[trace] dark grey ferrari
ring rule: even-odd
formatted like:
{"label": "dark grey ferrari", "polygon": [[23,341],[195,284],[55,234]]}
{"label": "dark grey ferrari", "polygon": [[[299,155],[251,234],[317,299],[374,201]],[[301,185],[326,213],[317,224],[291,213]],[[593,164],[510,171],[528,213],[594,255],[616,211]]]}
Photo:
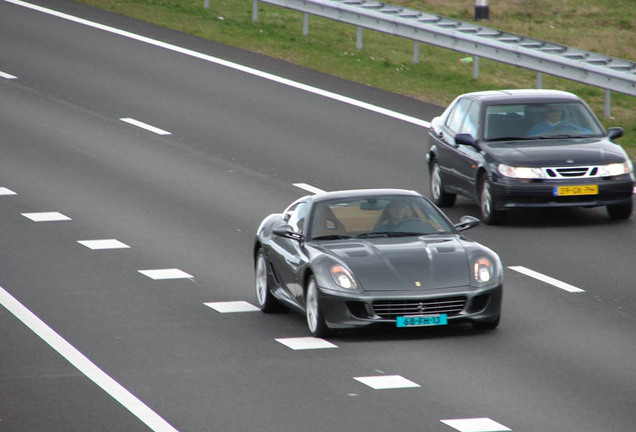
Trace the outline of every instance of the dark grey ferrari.
{"label": "dark grey ferrari", "polygon": [[433,326],[467,322],[479,329],[495,329],[500,322],[503,280],[503,270],[498,254],[459,233],[480,223],[476,218],[465,216],[455,225],[427,198],[415,192],[396,189],[369,189],[320,193],[298,199],[280,213],[268,215],[259,226],[254,247],[256,297],[261,310],[265,313],[290,308],[306,315],[309,331],[316,337],[325,336],[333,330],[384,324],[400,327]]}

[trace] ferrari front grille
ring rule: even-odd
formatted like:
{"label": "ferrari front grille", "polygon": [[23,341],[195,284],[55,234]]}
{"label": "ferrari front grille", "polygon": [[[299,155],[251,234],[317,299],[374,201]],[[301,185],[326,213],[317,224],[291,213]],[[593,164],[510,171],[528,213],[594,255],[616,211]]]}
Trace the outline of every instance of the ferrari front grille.
{"label": "ferrari front grille", "polygon": [[382,318],[389,319],[393,319],[400,316],[439,314],[443,313],[451,316],[459,314],[464,308],[466,304],[466,297],[453,297],[430,299],[386,300],[373,301],[373,308],[375,313]]}

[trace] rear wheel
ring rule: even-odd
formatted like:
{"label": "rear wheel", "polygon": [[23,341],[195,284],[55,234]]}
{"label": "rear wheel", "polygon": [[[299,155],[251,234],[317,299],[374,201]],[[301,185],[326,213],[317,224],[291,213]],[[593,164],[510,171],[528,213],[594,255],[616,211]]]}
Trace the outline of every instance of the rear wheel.
{"label": "rear wheel", "polygon": [[608,205],[606,208],[610,219],[615,220],[622,220],[630,218],[633,210],[633,204],[631,200],[628,204],[612,205]]}
{"label": "rear wheel", "polygon": [[446,193],[444,190],[444,185],[441,176],[441,171],[437,162],[433,161],[430,168],[430,186],[432,199],[435,204],[441,207],[450,207],[454,205],[456,198],[456,194]]}
{"label": "rear wheel", "polygon": [[280,311],[282,307],[273,296],[270,290],[269,277],[267,270],[267,261],[261,248],[257,253],[255,268],[255,286],[258,305],[261,310],[266,313]]}
{"label": "rear wheel", "polygon": [[306,315],[308,327],[311,334],[315,337],[323,337],[328,335],[330,331],[325,322],[322,312],[320,304],[317,285],[314,276],[310,276],[307,283],[306,296]]}
{"label": "rear wheel", "polygon": [[480,189],[479,200],[481,216],[485,224],[494,225],[503,223],[505,218],[505,211],[497,210],[495,200],[492,191],[492,187],[485,174],[480,181]]}

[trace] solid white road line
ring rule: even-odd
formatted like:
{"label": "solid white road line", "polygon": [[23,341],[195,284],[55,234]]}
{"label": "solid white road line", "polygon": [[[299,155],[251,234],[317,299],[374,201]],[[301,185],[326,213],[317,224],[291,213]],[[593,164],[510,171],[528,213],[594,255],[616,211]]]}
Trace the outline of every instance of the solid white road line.
{"label": "solid white road line", "polygon": [[534,278],[546,283],[550,284],[556,287],[572,293],[580,293],[586,291],[569,284],[545,275],[522,266],[509,266],[508,268],[518,272]]}
{"label": "solid white road line", "polygon": [[272,81],[301,90],[328,98],[410,123],[426,128],[430,128],[430,123],[420,119],[357,100],[297,82],[272,74],[191,50],[118,29],[39,6],[18,0],[4,0],[4,1],[73,22],[145,43],[151,45],[196,58]]}
{"label": "solid white road line", "polygon": [[324,193],[325,191],[323,190],[307,184],[305,183],[294,183],[293,186],[294,186],[314,194]]}
{"label": "solid white road line", "polygon": [[125,122],[138,127],[149,131],[159,135],[171,135],[171,133],[167,131],[161,129],[142,122],[131,118],[120,118],[121,121]]}
{"label": "solid white road line", "polygon": [[13,75],[0,71],[0,78],[8,79],[9,80],[13,80],[17,79],[17,77]]}
{"label": "solid white road line", "polygon": [[152,430],[158,432],[177,432],[177,430],[130,392],[103,371],[52,329],[4,289],[0,286],[0,304],[4,307],[71,364],[145,424]]}

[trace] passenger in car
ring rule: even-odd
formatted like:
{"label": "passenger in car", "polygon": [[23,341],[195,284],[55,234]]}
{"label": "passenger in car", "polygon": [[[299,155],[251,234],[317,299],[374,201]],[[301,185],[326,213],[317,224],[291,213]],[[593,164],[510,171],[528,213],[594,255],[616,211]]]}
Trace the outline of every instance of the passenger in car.
{"label": "passenger in car", "polygon": [[405,220],[413,217],[412,212],[407,202],[399,200],[394,200],[387,204],[383,213],[378,222],[374,228],[374,232],[393,232],[397,230],[400,223]]}

